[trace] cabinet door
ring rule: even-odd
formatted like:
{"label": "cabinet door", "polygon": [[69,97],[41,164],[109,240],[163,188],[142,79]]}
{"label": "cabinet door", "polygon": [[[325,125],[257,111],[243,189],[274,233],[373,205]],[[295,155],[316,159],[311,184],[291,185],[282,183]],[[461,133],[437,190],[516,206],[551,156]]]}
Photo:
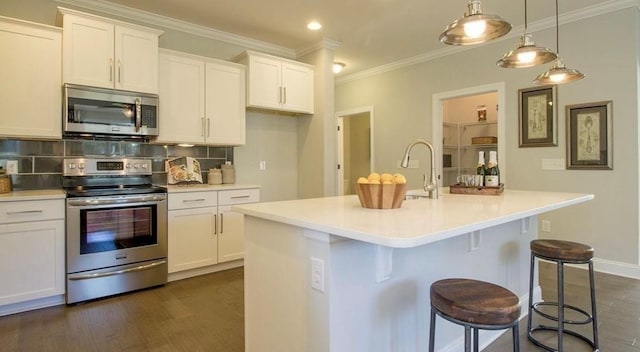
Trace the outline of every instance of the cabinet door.
{"label": "cabinet door", "polygon": [[313,70],[306,66],[292,64],[285,61],[282,65],[282,84],[284,91],[284,96],[282,102],[282,110],[307,113],[313,113],[314,108],[313,75]]}
{"label": "cabinet door", "polygon": [[205,106],[207,121],[207,134],[206,138],[207,144],[234,145],[241,145],[245,144],[245,113],[246,109],[245,104],[245,69],[238,67],[208,62],[206,65],[206,101]]}
{"label": "cabinet door", "polygon": [[114,56],[114,25],[112,24],[72,15],[64,15],[63,44],[63,82],[99,87],[110,88],[114,87],[113,77],[115,68]]}
{"label": "cabinet door", "polygon": [[281,87],[281,62],[274,59],[256,56],[249,57],[249,74],[248,102],[248,106],[264,108],[280,109],[282,92]]}
{"label": "cabinet door", "polygon": [[16,303],[46,297],[63,294],[65,290],[65,269],[64,265],[65,249],[64,220],[59,220],[49,221],[0,225],[0,276],[2,280],[0,287],[0,305]]}
{"label": "cabinet door", "polygon": [[125,90],[139,92],[158,93],[158,35],[130,28],[115,26],[115,88]]}
{"label": "cabinet door", "polygon": [[158,142],[203,144],[205,140],[203,127],[205,115],[204,109],[205,105],[205,67],[203,61],[180,56],[162,53],[159,57],[159,70],[160,74],[159,85],[159,94],[161,98],[161,105],[159,111],[160,116],[159,125],[160,133],[157,139]]}
{"label": "cabinet door", "polygon": [[218,209],[219,215],[218,256],[219,262],[224,262],[243,258],[244,252],[244,215],[240,213],[232,211],[230,206],[220,206]]}
{"label": "cabinet door", "polygon": [[216,219],[217,220],[216,207],[200,208],[168,211],[168,272],[171,273],[210,265],[217,264],[218,258]]}
{"label": "cabinet door", "polygon": [[0,22],[0,75],[4,84],[0,84],[0,95],[2,102],[0,106],[0,135],[15,137],[61,138],[61,125],[60,116],[62,99],[61,92],[61,32],[56,30],[41,28],[26,24],[7,20]]}

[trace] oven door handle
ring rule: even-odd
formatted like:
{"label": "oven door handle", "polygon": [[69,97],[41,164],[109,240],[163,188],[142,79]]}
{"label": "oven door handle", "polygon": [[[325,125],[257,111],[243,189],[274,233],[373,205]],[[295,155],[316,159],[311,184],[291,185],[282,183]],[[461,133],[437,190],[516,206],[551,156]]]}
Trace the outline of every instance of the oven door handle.
{"label": "oven door handle", "polygon": [[160,265],[167,264],[166,260],[156,262],[152,263],[131,268],[114,271],[100,273],[88,274],[79,276],[75,276],[69,277],[69,280],[82,280],[99,278],[117,275],[127,274],[128,273],[141,271],[150,269]]}
{"label": "oven door handle", "polygon": [[102,205],[125,204],[147,202],[159,202],[167,200],[165,195],[155,195],[153,196],[146,196],[123,198],[117,198],[109,199],[111,198],[101,199],[68,199],[66,203],[70,206],[98,206]]}

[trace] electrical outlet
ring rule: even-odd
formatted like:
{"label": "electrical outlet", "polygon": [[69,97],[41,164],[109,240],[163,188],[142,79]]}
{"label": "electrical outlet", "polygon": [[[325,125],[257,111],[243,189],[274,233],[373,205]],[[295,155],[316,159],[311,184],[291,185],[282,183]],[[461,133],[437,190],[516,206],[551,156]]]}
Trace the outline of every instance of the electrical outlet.
{"label": "electrical outlet", "polygon": [[19,172],[18,169],[18,161],[16,160],[7,160],[6,163],[6,173],[9,174],[16,174]]}
{"label": "electrical outlet", "polygon": [[265,162],[264,160],[259,162],[259,170],[263,170],[262,171],[266,170],[266,160]]}
{"label": "electrical outlet", "polygon": [[548,220],[542,220],[541,222],[542,232],[550,233],[551,231],[551,222]]}
{"label": "electrical outlet", "polygon": [[325,290],[324,283],[325,279],[324,272],[324,261],[319,258],[311,257],[311,287],[316,290],[320,292],[324,292]]}

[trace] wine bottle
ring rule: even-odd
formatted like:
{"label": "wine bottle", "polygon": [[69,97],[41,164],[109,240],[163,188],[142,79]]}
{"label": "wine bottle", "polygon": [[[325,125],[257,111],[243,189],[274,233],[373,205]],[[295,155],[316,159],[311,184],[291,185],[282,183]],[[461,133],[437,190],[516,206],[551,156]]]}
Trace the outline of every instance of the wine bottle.
{"label": "wine bottle", "polygon": [[476,186],[483,186],[484,184],[484,180],[486,173],[487,170],[485,164],[485,156],[484,151],[479,151],[478,163],[476,171],[476,175],[480,176],[480,184]]}
{"label": "wine bottle", "polygon": [[485,186],[490,187],[498,187],[500,183],[500,174],[498,166],[497,157],[497,151],[490,151],[490,156],[485,175]]}

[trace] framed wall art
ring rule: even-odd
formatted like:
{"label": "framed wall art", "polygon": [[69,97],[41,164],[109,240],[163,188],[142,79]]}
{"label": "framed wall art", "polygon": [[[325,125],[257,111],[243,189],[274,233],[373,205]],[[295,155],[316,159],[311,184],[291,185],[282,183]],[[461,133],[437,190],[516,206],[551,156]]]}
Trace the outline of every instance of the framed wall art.
{"label": "framed wall art", "polygon": [[599,102],[566,106],[567,132],[567,169],[592,169],[613,170],[612,108],[612,101]]}
{"label": "framed wall art", "polygon": [[555,102],[556,92],[556,86],[544,86],[529,88],[519,90],[519,147],[542,147],[557,146],[557,129],[556,125],[557,117]]}

